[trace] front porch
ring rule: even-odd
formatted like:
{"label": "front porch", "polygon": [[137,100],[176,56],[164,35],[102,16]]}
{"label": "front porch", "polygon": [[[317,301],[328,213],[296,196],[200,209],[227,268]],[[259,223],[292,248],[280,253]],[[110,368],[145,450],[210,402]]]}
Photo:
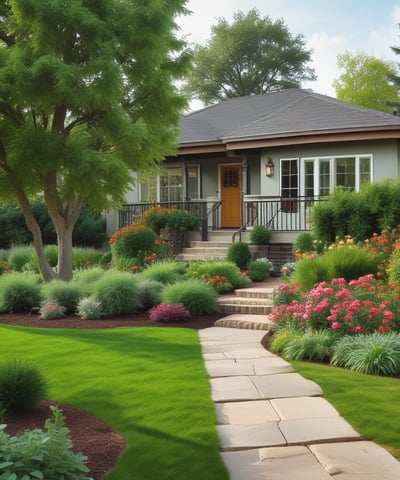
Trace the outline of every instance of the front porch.
{"label": "front porch", "polygon": [[[310,211],[313,203],[321,201],[321,197],[288,197],[253,195],[243,195],[241,202],[241,221],[233,230],[231,241],[244,240],[254,225],[263,225],[272,231],[272,242],[280,241],[284,238],[293,240],[299,233],[310,230]],[[190,240],[208,241],[210,232],[221,230],[229,231],[221,227],[221,213],[224,203],[218,199],[206,199],[177,202],[160,202],[156,203],[142,202],[124,205],[118,213],[118,228],[129,225],[141,217],[147,209],[155,206],[170,207],[187,210],[197,215],[200,220],[200,227],[198,231],[190,232]]]}

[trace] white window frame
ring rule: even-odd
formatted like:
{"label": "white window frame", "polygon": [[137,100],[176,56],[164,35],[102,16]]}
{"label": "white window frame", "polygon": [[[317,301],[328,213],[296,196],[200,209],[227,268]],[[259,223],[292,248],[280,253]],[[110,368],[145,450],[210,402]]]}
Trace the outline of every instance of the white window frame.
{"label": "white window frame", "polygon": [[370,160],[370,181],[373,182],[373,154],[349,154],[347,155],[324,156],[310,157],[302,157],[300,160],[300,195],[305,197],[305,162],[310,161],[314,162],[314,196],[320,196],[320,162],[323,161],[329,160],[330,164],[330,192],[332,192],[336,186],[335,162],[337,159],[348,158],[355,158],[355,191],[359,192],[361,187],[360,182],[360,159],[369,158]]}

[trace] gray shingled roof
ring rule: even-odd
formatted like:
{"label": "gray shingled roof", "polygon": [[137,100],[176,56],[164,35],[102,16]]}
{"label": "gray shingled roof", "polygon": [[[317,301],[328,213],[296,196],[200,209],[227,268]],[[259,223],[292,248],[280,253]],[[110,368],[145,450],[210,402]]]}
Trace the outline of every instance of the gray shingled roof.
{"label": "gray shingled roof", "polygon": [[182,131],[180,144],[197,143],[215,143],[246,139],[270,138],[342,131],[350,131],[400,129],[400,117],[373,110],[358,107],[327,96],[315,93],[309,90],[295,89],[291,89],[262,95],[234,98],[189,114],[183,117],[181,124]]}

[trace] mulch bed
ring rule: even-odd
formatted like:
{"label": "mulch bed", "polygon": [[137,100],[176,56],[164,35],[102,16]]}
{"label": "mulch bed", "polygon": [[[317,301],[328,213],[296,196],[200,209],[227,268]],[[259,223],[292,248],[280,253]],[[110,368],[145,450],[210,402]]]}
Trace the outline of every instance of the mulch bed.
{"label": "mulch bed", "polygon": [[[119,457],[123,452],[126,446],[124,438],[113,430],[98,418],[81,409],[51,401],[43,401],[34,409],[27,412],[6,416],[1,422],[7,424],[6,432],[13,435],[26,429],[43,428],[45,420],[51,416],[50,405],[56,405],[61,409],[65,419],[65,424],[69,429],[74,451],[83,453],[88,459],[87,465],[90,470],[89,476],[95,480],[99,480],[109,471],[113,468]],[[16,325],[25,327],[48,328],[66,328],[79,329],[129,327],[183,327],[197,330],[213,326],[216,320],[225,316],[221,314],[193,317],[186,322],[162,323],[151,321],[147,313],[96,320],[83,320],[75,315],[70,315],[58,320],[40,320],[39,315],[31,314],[0,314],[0,324]]]}

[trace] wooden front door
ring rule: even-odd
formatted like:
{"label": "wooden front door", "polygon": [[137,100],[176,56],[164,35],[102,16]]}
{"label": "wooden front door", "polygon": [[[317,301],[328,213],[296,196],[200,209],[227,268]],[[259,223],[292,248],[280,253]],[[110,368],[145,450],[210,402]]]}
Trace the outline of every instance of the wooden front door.
{"label": "wooden front door", "polygon": [[221,224],[222,228],[237,228],[241,226],[241,208],[242,170],[241,165],[222,165],[220,170],[221,186],[220,188],[222,205],[221,206]]}

